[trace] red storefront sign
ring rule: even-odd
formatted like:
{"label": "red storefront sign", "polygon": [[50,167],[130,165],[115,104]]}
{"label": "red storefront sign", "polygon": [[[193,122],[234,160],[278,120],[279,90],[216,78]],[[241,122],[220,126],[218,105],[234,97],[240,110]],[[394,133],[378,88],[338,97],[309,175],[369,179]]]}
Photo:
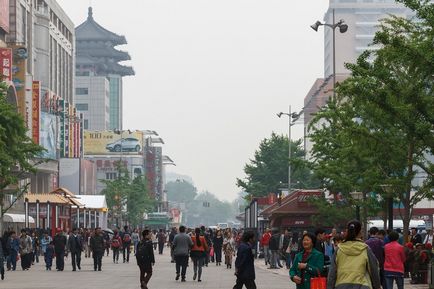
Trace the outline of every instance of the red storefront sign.
{"label": "red storefront sign", "polygon": [[39,144],[40,121],[40,82],[38,81],[33,81],[32,88],[32,135],[33,141],[37,144]]}
{"label": "red storefront sign", "polygon": [[12,81],[12,49],[8,48],[0,48],[0,74],[5,80]]}

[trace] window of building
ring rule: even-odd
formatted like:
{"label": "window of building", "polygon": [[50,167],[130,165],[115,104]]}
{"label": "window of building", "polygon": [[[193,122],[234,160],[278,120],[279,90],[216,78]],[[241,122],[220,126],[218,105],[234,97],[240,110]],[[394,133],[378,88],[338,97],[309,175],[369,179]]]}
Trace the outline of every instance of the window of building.
{"label": "window of building", "polygon": [[86,119],[84,119],[84,124],[83,122],[84,129],[89,129],[89,121]]}
{"label": "window of building", "polygon": [[86,103],[77,103],[76,105],[76,109],[80,111],[88,111],[88,104]]}
{"label": "window of building", "polygon": [[88,88],[81,88],[79,87],[75,89],[76,95],[88,95]]}
{"label": "window of building", "polygon": [[106,173],[106,179],[108,180],[112,180],[117,178],[117,173]]}

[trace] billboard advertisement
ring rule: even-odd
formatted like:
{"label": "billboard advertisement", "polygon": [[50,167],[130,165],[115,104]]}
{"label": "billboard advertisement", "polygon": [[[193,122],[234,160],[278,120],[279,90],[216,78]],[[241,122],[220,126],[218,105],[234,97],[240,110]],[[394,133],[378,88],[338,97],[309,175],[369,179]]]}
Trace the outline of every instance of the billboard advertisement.
{"label": "billboard advertisement", "polygon": [[40,82],[38,81],[33,81],[32,90],[32,135],[33,141],[37,144],[39,144],[40,139],[39,141],[40,135],[39,137],[40,127]]}
{"label": "billboard advertisement", "polygon": [[110,131],[84,131],[84,137],[83,141],[84,153],[86,155],[102,155],[125,154],[123,155],[131,154],[135,155],[142,154],[143,148],[143,133],[139,131],[135,131],[130,133],[129,131],[124,131],[117,133]]}
{"label": "billboard advertisement", "polygon": [[4,31],[8,33],[9,31],[9,0],[0,0],[0,26]]}
{"label": "billboard advertisement", "polygon": [[56,116],[45,112],[41,112],[41,117],[40,140],[40,145],[44,147],[46,150],[42,155],[43,158],[56,159]]}
{"label": "billboard advertisement", "polygon": [[4,78],[5,80],[12,81],[12,49],[8,48],[0,48],[0,76]]}
{"label": "billboard advertisement", "polygon": [[26,124],[30,131],[29,121],[27,113],[29,108],[26,105],[26,66],[28,54],[26,48],[22,46],[13,46],[13,53],[12,78],[17,94],[19,112],[24,116],[25,116]]}

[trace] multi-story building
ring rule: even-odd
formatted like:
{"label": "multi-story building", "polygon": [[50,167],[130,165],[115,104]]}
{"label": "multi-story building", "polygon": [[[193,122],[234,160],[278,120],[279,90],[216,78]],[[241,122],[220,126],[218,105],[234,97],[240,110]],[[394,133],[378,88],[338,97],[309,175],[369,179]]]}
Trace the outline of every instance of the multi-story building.
{"label": "multi-story building", "polygon": [[18,110],[23,115],[31,137],[34,141],[48,149],[42,157],[49,160],[38,165],[38,172],[31,177],[31,193],[44,193],[52,191],[58,186],[58,157],[79,157],[80,135],[80,129],[79,117],[74,108],[74,86],[75,54],[74,24],[55,0],[9,0],[9,33],[6,40],[13,53],[13,69],[12,80],[16,89]]}
{"label": "multi-story building", "polygon": [[[335,43],[336,50],[335,54],[336,68],[336,82],[342,81],[349,76],[349,72],[345,67],[345,63],[354,63],[364,50],[374,50],[378,47],[371,45],[376,32],[379,28],[380,20],[393,15],[409,18],[414,16],[414,12],[401,4],[397,3],[393,0],[330,0],[328,9],[324,17],[324,23],[330,23],[337,22],[342,19],[348,26],[348,30],[344,33],[339,33],[338,29],[336,30]],[[316,80],[310,90],[305,97],[304,103],[305,147],[308,158],[312,144],[308,137],[308,127],[312,119],[312,115],[318,112],[319,108],[325,105],[327,101],[333,92],[333,30],[324,26],[324,77]]]}
{"label": "multi-story building", "polygon": [[[348,31],[344,33],[336,32],[336,75],[350,73],[344,66],[345,63],[354,63],[359,55],[366,50],[376,49],[376,47],[371,45],[376,32],[379,28],[381,19],[385,19],[390,15],[394,15],[407,18],[416,15],[413,11],[403,5],[398,3],[394,0],[330,0],[328,9],[324,17],[325,23],[333,23],[333,12],[336,22],[343,19],[348,26]],[[333,72],[333,36],[332,29],[325,27],[324,32],[324,77],[330,76]]]}
{"label": "multi-story building", "polygon": [[107,129],[110,125],[110,91],[109,82],[107,78],[103,76],[90,76],[86,77],[77,77],[75,93],[76,105],[77,110],[83,114],[83,123],[84,129],[98,130],[103,131]]}
{"label": "multi-story building", "polygon": [[[76,64],[76,87],[77,103],[84,115],[87,126],[89,130],[109,130],[117,129],[122,130],[123,91],[122,82],[122,77],[135,74],[131,67],[119,64],[119,62],[131,59],[128,53],[115,49],[116,46],[127,44],[125,37],[121,36],[109,31],[101,26],[94,20],[93,15],[92,8],[89,6],[88,19],[76,28],[77,61]],[[108,83],[108,107],[107,104],[107,82],[101,81],[100,77],[106,78]],[[101,85],[98,89],[97,85]]]}

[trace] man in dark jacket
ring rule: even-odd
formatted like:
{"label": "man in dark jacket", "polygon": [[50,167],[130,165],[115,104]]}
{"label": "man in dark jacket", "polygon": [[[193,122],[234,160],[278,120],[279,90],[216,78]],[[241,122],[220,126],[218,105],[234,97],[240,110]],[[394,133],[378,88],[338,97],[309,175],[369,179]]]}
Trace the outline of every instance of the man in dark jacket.
{"label": "man in dark jacket", "polygon": [[104,238],[102,235],[101,228],[97,227],[94,234],[90,239],[90,247],[92,252],[94,263],[94,271],[101,271],[102,262],[102,258],[104,254],[105,249]]}
{"label": "man in dark jacket", "polygon": [[54,251],[55,251],[56,259],[56,267],[57,271],[63,271],[64,269],[64,260],[67,241],[67,239],[62,230],[60,228],[56,230],[56,234],[53,239]]}
{"label": "man in dark jacket", "polygon": [[83,249],[82,244],[82,238],[78,233],[78,232],[77,228],[74,228],[68,240],[68,251],[71,253],[72,271],[76,271],[76,266],[80,271],[81,269],[81,253]]}
{"label": "man in dark jacket", "polygon": [[242,242],[238,248],[236,261],[235,262],[235,274],[237,277],[236,283],[233,289],[241,289],[244,284],[247,289],[256,289],[255,279],[254,256],[252,251],[255,241],[255,235],[253,231],[248,231],[243,234]]}
{"label": "man in dark jacket", "polygon": [[169,244],[171,251],[171,263],[174,263],[175,262],[174,257],[173,243],[174,237],[175,237],[177,233],[177,229],[174,227],[173,227],[169,236]]}
{"label": "man in dark jacket", "polygon": [[385,284],[384,275],[384,262],[385,258],[384,251],[384,244],[382,240],[378,238],[378,234],[379,230],[377,227],[371,227],[369,231],[369,237],[367,241],[365,242],[369,247],[373,253],[376,257],[378,261],[380,271],[380,277],[383,288],[386,288]]}
{"label": "man in dark jacket", "polygon": [[273,230],[273,234],[271,238],[270,239],[269,245],[269,249],[271,252],[270,269],[277,269],[278,267],[281,268],[283,267],[280,262],[280,256],[279,251],[281,235],[278,230]]}
{"label": "man in dark jacket", "polygon": [[147,285],[152,275],[152,267],[155,263],[155,259],[153,249],[153,245],[152,241],[150,237],[150,231],[145,229],[142,233],[143,238],[138,244],[136,254],[137,263],[140,269],[140,282],[141,288],[148,289]]}

